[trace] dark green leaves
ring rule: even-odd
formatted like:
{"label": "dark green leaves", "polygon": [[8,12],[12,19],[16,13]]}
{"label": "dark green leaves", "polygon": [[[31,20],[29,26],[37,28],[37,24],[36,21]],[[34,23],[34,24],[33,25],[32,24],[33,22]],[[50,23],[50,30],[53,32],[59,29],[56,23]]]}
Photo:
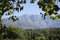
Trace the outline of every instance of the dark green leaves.
{"label": "dark green leaves", "polygon": [[[59,14],[57,12],[60,8],[55,4],[56,0],[40,0],[37,2],[37,6],[38,4],[40,9],[41,7],[44,12],[45,10],[46,15],[52,16],[50,15],[54,14],[56,14],[54,15]],[[15,9],[12,5],[14,4],[9,2],[9,1],[16,2],[16,0],[1,0],[0,3],[3,3],[1,4],[0,5],[0,10],[2,10],[2,14],[3,13],[11,9],[14,9],[12,10],[16,9],[18,12],[23,10],[24,7],[23,6],[21,7],[22,4],[26,3],[27,0],[17,0],[16,7]],[[36,0],[31,0],[30,3],[34,3],[35,1]],[[13,12],[12,13],[8,13],[8,15],[11,15]],[[54,12],[55,10],[56,12],[57,13]],[[20,4],[21,4],[21,5],[20,6]],[[60,1],[60,0],[59,0],[59,1]]]}
{"label": "dark green leaves", "polygon": [[20,8],[16,7],[16,11],[17,10]]}
{"label": "dark green leaves", "polygon": [[54,5],[54,10],[57,11],[59,10],[59,7],[56,5]]}
{"label": "dark green leaves", "polygon": [[59,13],[55,12],[53,14],[57,15]]}
{"label": "dark green leaves", "polygon": [[20,4],[23,4],[24,3],[25,5],[26,1],[27,0],[22,0],[17,2]]}
{"label": "dark green leaves", "polygon": [[[59,13],[57,13],[60,9],[58,6],[58,5],[55,4],[56,0],[39,0],[37,4],[37,6],[38,4],[40,9],[41,7],[44,12],[45,10],[46,15],[52,16],[50,15],[54,14],[55,16]],[[56,16],[56,18],[57,18],[57,17]],[[53,19],[54,19],[54,18],[53,17]]]}
{"label": "dark green leaves", "polygon": [[57,17],[60,18],[60,14],[58,14]]}
{"label": "dark green leaves", "polygon": [[60,0],[59,1],[60,3]]}
{"label": "dark green leaves", "polygon": [[39,4],[39,8],[41,8],[40,3],[39,1],[37,4],[38,6]]}
{"label": "dark green leaves", "polygon": [[11,0],[14,1],[16,0]]}
{"label": "dark green leaves", "polygon": [[11,20],[10,19],[14,22],[19,19],[18,18],[17,16],[13,16],[7,19]]}
{"label": "dark green leaves", "polygon": [[54,20],[57,18],[54,16],[49,17]]}
{"label": "dark green leaves", "polygon": [[18,1],[17,4],[20,4],[20,1]]}
{"label": "dark green leaves", "polygon": [[23,5],[21,8],[20,6],[20,11],[23,10]]}
{"label": "dark green leaves", "polygon": [[20,3],[21,5],[23,2],[23,0],[21,0]]}
{"label": "dark green leaves", "polygon": [[35,0],[31,0],[30,3],[34,3]]}
{"label": "dark green leaves", "polygon": [[24,0],[23,3],[26,3],[26,0]]}
{"label": "dark green leaves", "polygon": [[56,20],[60,18],[60,14],[56,14],[58,15],[53,16],[55,15],[49,17],[52,18],[50,19]]}
{"label": "dark green leaves", "polygon": [[13,9],[11,9],[8,11],[8,15],[14,14],[13,13]]}
{"label": "dark green leaves", "polygon": [[44,3],[48,3],[50,1],[48,0],[43,0]]}
{"label": "dark green leaves", "polygon": [[48,11],[49,15],[52,15],[53,11],[54,10],[50,10]]}

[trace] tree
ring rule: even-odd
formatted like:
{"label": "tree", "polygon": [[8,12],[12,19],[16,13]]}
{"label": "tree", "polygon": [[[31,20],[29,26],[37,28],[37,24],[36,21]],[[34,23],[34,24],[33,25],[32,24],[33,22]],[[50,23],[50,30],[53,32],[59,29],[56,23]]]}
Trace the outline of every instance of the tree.
{"label": "tree", "polygon": [[[44,19],[46,15],[49,15],[51,19],[52,17],[53,21],[55,19],[59,19],[60,18],[60,14],[58,13],[57,13],[60,9],[58,6],[57,4],[56,6],[56,1],[58,0],[39,0],[38,3],[40,9],[41,7],[43,11],[45,11],[44,15]],[[59,1],[60,3],[60,0]],[[53,15],[55,16],[52,16]]]}
{"label": "tree", "polygon": [[24,38],[24,31],[18,27],[13,26],[9,26],[11,27],[8,27],[6,33],[7,33],[6,37],[7,36],[6,38],[13,39],[18,39],[23,40]]}
{"label": "tree", "polygon": [[[5,33],[1,30],[3,30],[2,26],[3,28],[2,23],[2,22],[1,18],[3,14],[7,11],[8,11],[8,15],[9,15],[13,14],[14,10],[18,11],[19,13],[19,9],[21,12],[23,9],[23,5],[22,8],[20,4],[25,4],[26,2],[26,0],[20,0],[22,1],[18,0],[0,0],[0,40],[2,37],[2,33]],[[39,0],[37,4],[38,4],[40,9],[41,7],[43,11],[45,11],[44,15],[44,19],[46,15],[49,15],[52,19],[56,19],[60,18],[60,14],[57,13],[57,12],[60,8],[55,4],[56,0]],[[11,20],[15,21],[19,18],[14,18],[17,16],[13,16],[8,19],[13,19]],[[31,0],[30,4],[31,3],[34,3],[35,0]],[[16,6],[15,4],[16,7],[13,6],[13,5],[16,1]],[[55,16],[52,16],[53,13]],[[59,1],[60,3],[60,0]]]}
{"label": "tree", "polygon": [[[1,36],[3,37],[2,40],[7,40],[10,39],[8,40],[12,39],[16,39],[14,40],[19,39],[17,40],[21,39],[19,40],[25,40],[24,32],[21,28],[13,26],[9,26],[11,27],[6,28],[3,30],[4,32],[5,33]],[[4,30],[5,30],[6,31],[4,31]]]}
{"label": "tree", "polygon": [[[2,37],[2,33],[5,33],[1,30],[3,30],[3,27],[1,18],[4,13],[8,11],[8,15],[9,15],[13,14],[14,10],[17,10],[17,12],[20,8],[20,11],[23,10],[23,7],[20,6],[20,4],[26,3],[26,0],[20,0],[22,1],[17,0],[17,1],[16,6],[14,9],[13,5],[16,1],[16,0],[0,0],[0,40]],[[11,16],[13,17],[9,17],[14,21],[15,21],[19,18],[13,18],[17,16]]]}

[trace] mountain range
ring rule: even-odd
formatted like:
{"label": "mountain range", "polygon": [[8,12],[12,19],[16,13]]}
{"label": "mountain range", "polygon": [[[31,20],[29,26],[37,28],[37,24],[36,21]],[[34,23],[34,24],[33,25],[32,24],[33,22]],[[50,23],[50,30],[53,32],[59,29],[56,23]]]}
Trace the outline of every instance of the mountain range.
{"label": "mountain range", "polygon": [[6,19],[2,19],[4,25],[5,24],[7,26],[11,26],[12,25],[17,26],[23,29],[36,29],[49,28],[60,28],[60,20],[53,20],[48,17],[50,16],[46,16],[46,17],[45,21],[41,16],[42,15],[32,15],[34,14],[30,15],[26,14],[22,16],[19,16],[17,21],[13,22],[12,20],[8,20],[6,17]]}

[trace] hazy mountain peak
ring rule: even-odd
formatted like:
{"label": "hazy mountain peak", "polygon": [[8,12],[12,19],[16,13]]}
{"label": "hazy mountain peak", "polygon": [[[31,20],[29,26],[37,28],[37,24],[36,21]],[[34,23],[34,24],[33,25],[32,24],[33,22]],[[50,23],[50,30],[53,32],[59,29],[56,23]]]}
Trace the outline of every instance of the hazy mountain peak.
{"label": "hazy mountain peak", "polygon": [[[60,24],[60,21],[56,20],[55,21],[50,19],[49,16],[46,16],[46,19],[45,20],[41,17],[41,15],[28,15],[28,14],[25,14],[25,15],[18,17],[20,19],[15,22],[12,22],[11,20],[7,20],[7,19],[3,20],[3,24],[10,26],[10,25],[18,26],[19,27],[24,29],[41,29],[41,28],[50,28],[50,27],[55,27],[56,28],[56,27],[59,27],[60,25],[59,24]],[[11,22],[11,23],[10,22]],[[9,25],[8,24],[9,24]]]}

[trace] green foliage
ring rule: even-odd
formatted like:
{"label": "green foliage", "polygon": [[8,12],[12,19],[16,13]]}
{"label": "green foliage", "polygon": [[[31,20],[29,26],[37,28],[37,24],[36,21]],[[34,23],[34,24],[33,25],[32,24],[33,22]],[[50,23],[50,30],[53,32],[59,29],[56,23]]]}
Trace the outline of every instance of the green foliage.
{"label": "green foliage", "polygon": [[[21,4],[25,4],[26,2],[26,0],[22,0],[20,1],[18,0],[16,4],[16,8],[13,7],[14,2],[16,2],[16,0],[4,0],[0,0],[0,4],[1,2],[0,7],[0,15],[2,15],[5,13],[3,12],[9,11],[8,14],[9,15],[10,15],[14,12],[11,10],[17,10],[19,13],[19,8],[21,12],[22,9],[23,10],[24,7],[21,7],[20,3]],[[39,0],[37,4],[38,4],[40,9],[41,7],[44,12],[45,10],[45,13],[43,13],[47,15],[45,15],[44,16],[44,20],[45,18],[45,16],[48,15],[52,16],[50,15],[55,14],[59,14],[57,12],[60,8],[55,4],[56,0]],[[35,0],[31,0],[30,3],[34,3]],[[11,16],[11,18],[14,22],[16,19],[14,21],[14,17],[13,20]],[[56,12],[57,13],[54,12],[55,10]],[[0,16],[1,19],[2,16]],[[12,1],[13,3],[10,2]],[[58,16],[58,18],[59,18],[59,17]],[[59,1],[60,1],[60,0],[59,0]]]}
{"label": "green foliage", "polygon": [[[16,0],[0,0],[0,19],[4,13],[4,12],[8,11],[8,15],[9,15],[13,14],[14,10],[18,11],[18,13],[20,8],[20,11],[23,10],[23,6],[22,8],[21,5],[19,5],[24,3],[25,5],[26,1],[27,0],[20,0],[22,1],[17,0],[16,7],[14,9],[13,5],[15,1],[16,3]],[[13,21],[15,20],[13,19],[12,19]],[[21,4],[21,2],[22,2],[22,3]]]}
{"label": "green foliage", "polygon": [[[57,17],[56,14],[59,14],[57,13],[58,11],[59,10],[60,10],[59,6],[58,8],[58,5],[54,4],[56,3],[56,0],[39,0],[37,4],[38,4],[40,9],[41,7],[43,11],[45,11],[44,15],[45,13],[46,15],[44,16],[49,15],[51,17],[52,14],[56,15],[54,16]],[[60,0],[58,1],[59,3]],[[55,11],[56,11],[56,12],[55,13]],[[58,19],[59,19],[59,18],[58,17]],[[54,18],[54,20],[55,20],[55,19]]]}
{"label": "green foliage", "polygon": [[2,35],[3,39],[17,39],[24,40],[25,38],[24,39],[24,34],[23,30],[18,27],[11,26],[7,28],[5,30],[5,27],[3,33],[4,33],[3,37]]}
{"label": "green foliage", "polygon": [[[16,4],[18,4],[16,5],[16,8],[13,7],[14,2],[16,2],[16,0],[0,0],[0,2],[1,4],[0,4],[0,15],[3,15],[5,11],[6,12],[6,11],[9,11],[8,15],[11,15],[13,13],[13,11],[11,12],[11,10],[10,9],[12,9],[12,10],[17,10],[18,11],[20,7],[20,11],[23,10],[23,7],[22,8],[20,4],[25,4],[26,3],[26,0],[21,0],[21,1],[18,0]],[[39,5],[39,8],[42,8],[43,11],[45,11],[45,14],[47,14],[45,15],[46,16],[46,15],[51,15],[54,14],[54,11],[58,11],[60,8],[55,4],[56,0],[39,0],[37,4]],[[34,3],[35,0],[31,0],[30,3]],[[12,1],[13,3],[10,2]],[[60,0],[59,0],[60,3]],[[9,10],[10,10],[10,11]],[[13,20],[13,19],[12,19]]]}
{"label": "green foliage", "polygon": [[31,0],[30,3],[34,3],[35,0]]}
{"label": "green foliage", "polygon": [[21,36],[23,32],[22,29],[21,29],[18,27],[11,26],[7,29],[10,30],[17,34],[21,34]]}
{"label": "green foliage", "polygon": [[7,27],[6,26],[2,28],[5,29],[1,31],[3,31],[2,38],[2,40],[4,39],[8,39],[6,40],[11,39],[26,40],[54,40],[58,39],[59,40],[60,38],[60,30],[59,32],[60,28],[53,28],[47,29],[49,28],[45,29],[35,29],[31,30],[33,29],[28,29],[24,30],[18,27],[13,26]]}
{"label": "green foliage", "polygon": [[27,40],[54,40],[58,39],[59,40],[60,38],[60,30],[59,32],[60,28],[51,28],[49,29],[35,29],[31,30],[33,29],[23,30],[25,31],[24,34]]}

